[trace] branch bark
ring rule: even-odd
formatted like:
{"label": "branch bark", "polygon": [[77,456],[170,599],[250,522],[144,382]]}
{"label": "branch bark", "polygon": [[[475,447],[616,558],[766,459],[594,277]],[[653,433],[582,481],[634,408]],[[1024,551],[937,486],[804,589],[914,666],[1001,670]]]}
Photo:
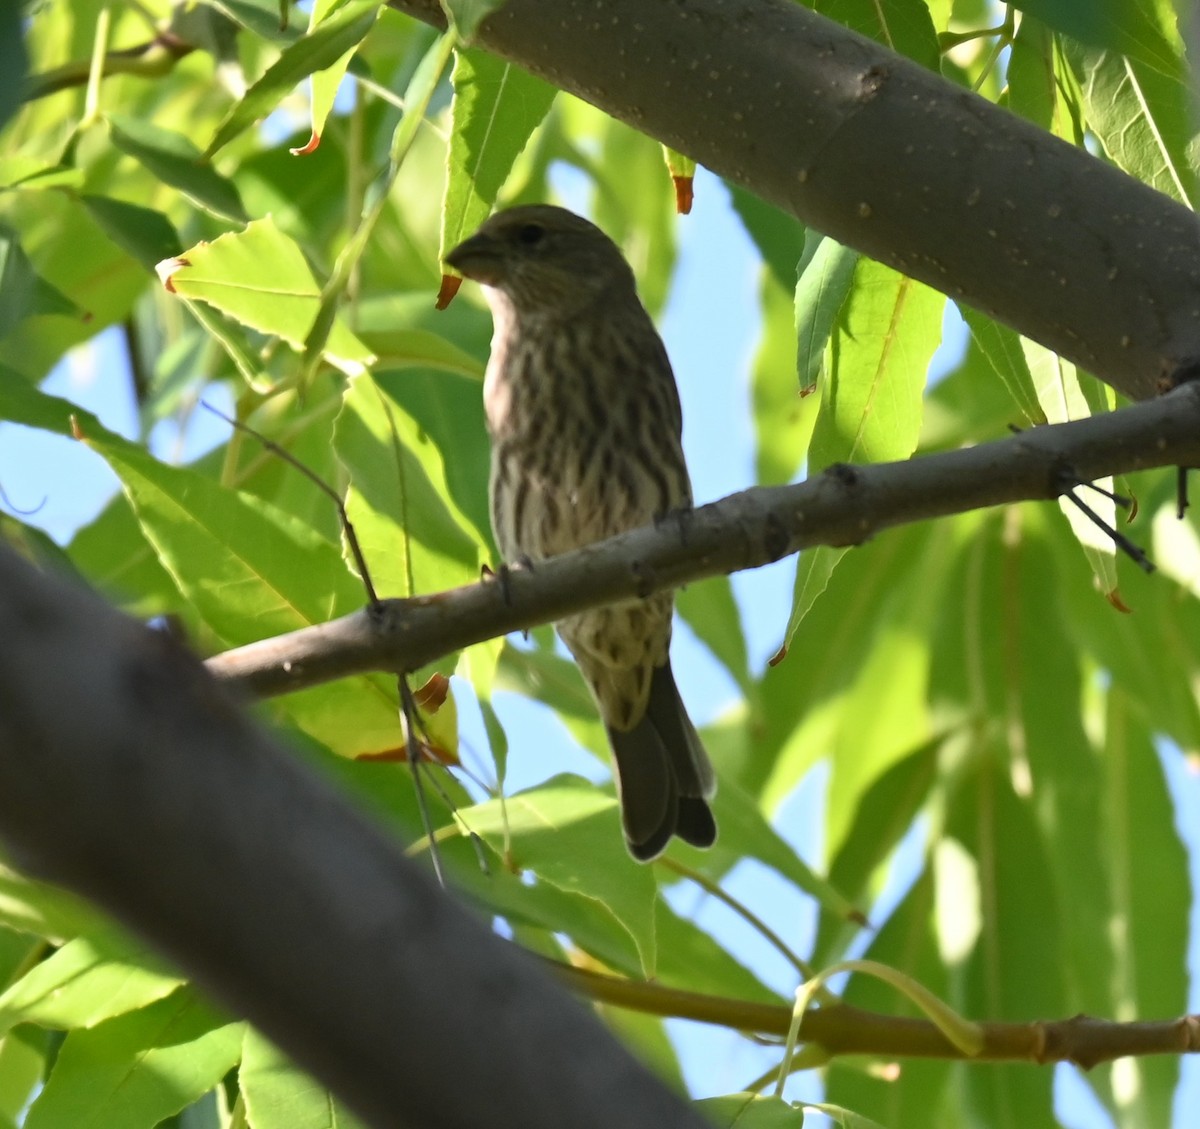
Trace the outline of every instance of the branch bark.
{"label": "branch bark", "polygon": [[[781,207],[822,232],[987,313],[1089,370],[1134,400],[1153,397],[1177,367],[1200,356],[1200,224],[1188,209],[1085,152],[791,0],[509,0],[480,25],[479,45],[560,86]],[[390,0],[392,7],[429,23],[445,22],[436,0]]]}
{"label": "branch bark", "polygon": [[249,1019],[379,1129],[418,1125],[423,1129],[559,1129],[563,1126],[704,1129],[701,1117],[660,1083],[520,950],[501,940],[439,888],[351,804],[244,719],[191,656],[165,637],[126,618],[81,589],[43,575],[0,545],[0,835],[22,867],[89,897],[170,956],[218,999]]}
{"label": "branch bark", "polygon": [[208,659],[209,670],[253,696],[272,696],[369,670],[412,671],[458,648],[609,602],[639,597],[714,575],[755,567],[815,545],[854,545],[889,527],[1004,503],[1057,497],[1073,483],[1160,466],[1200,464],[1200,384],[1189,383],[1158,399],[1080,421],[1036,428],[1000,441],[896,463],[835,467],[800,485],[750,489],[654,527],[643,528],[538,564],[535,571],[513,570],[504,586],[489,582],[405,600],[391,600],[331,622],[239,648]]}
{"label": "branch bark", "polygon": [[[1114,1022],[1082,1015],[1059,1021],[1009,1022],[980,1022],[984,1043],[979,1055],[971,1056],[954,1045],[932,1022],[924,1019],[883,1015],[841,1003],[807,1011],[799,1029],[799,1042],[817,1044],[830,1056],[856,1054],[905,1058],[919,1057],[978,1062],[1072,1062],[1085,1070],[1120,1057],[1200,1052],[1200,1016],[1193,1015],[1157,1022]],[[649,1014],[694,1020],[777,1037],[787,1036],[792,1018],[792,1007],[749,1003],[626,980],[588,970],[555,963],[552,967],[560,980],[588,998]]]}

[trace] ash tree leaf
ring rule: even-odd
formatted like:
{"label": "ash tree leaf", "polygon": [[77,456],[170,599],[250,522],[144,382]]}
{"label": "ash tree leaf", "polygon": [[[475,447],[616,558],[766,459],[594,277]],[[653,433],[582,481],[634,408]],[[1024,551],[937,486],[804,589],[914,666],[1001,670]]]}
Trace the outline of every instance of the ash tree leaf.
{"label": "ash tree leaf", "polygon": [[147,950],[131,941],[124,931],[111,926],[101,932],[77,937],[43,960],[0,995],[0,1033],[19,1023],[30,1022],[57,1029],[90,1028],[112,1017],[136,1010],[171,994],[183,981],[178,975],[167,971]]}
{"label": "ash tree leaf", "polygon": [[[307,147],[299,152],[293,150],[293,155],[301,155],[316,147],[319,143],[328,115],[332,111],[339,88],[357,48],[357,42],[330,65],[317,71],[312,75],[310,99],[311,137]],[[335,16],[343,0],[318,0],[313,7],[308,34],[313,34],[316,30]]]}
{"label": "ash tree leaf", "polygon": [[504,0],[441,0],[441,5],[459,40],[468,43],[472,40],[481,21],[493,11],[502,6]]}
{"label": "ash tree leaf", "polygon": [[136,160],[157,179],[177,190],[193,203],[218,218],[236,223],[244,223],[249,219],[235,185],[205,162],[198,148],[184,135],[148,122],[123,115],[110,113],[107,117],[112,144],[122,152]]}
{"label": "ash tree leaf", "polygon": [[652,869],[634,862],[624,849],[616,801],[610,793],[581,778],[562,775],[534,788],[509,796],[504,805],[493,800],[464,812],[466,824],[501,856],[508,844],[515,863],[562,890],[593,900],[609,912],[635,942],[644,974],[653,978],[656,966],[655,907],[657,886]]}
{"label": "ash tree leaf", "polygon": [[800,1129],[804,1120],[803,1111],[780,1098],[771,1095],[743,1092],[704,1099],[696,1103],[696,1108],[703,1113],[709,1122],[720,1129]]}
{"label": "ash tree leaf", "polygon": [[1162,6],[1137,0],[1092,0],[1085,4],[1075,0],[1014,0],[1013,7],[1036,17],[1049,26],[1080,43],[1128,56],[1149,68],[1163,74],[1171,74],[1178,66],[1179,54],[1156,24],[1156,15]]}
{"label": "ash tree leaf", "polygon": [[[1195,173],[1190,159],[1193,132],[1192,113],[1192,92],[1183,62],[1162,43],[1163,57],[1170,60],[1169,70],[1148,64],[1138,57],[1070,44],[1066,53],[1079,80],[1085,121],[1112,160],[1124,170],[1183,203],[1194,206],[1197,198]],[[1161,39],[1159,31],[1147,23],[1142,35]]]}
{"label": "ash tree leaf", "polygon": [[[197,244],[179,257],[159,263],[159,275],[168,290],[184,298],[202,300],[254,330],[282,338],[299,351],[319,310],[321,291],[299,246],[268,217],[249,223],[243,231],[224,234],[214,241]],[[357,373],[373,359],[369,349],[339,321],[335,321],[326,344],[326,355],[330,362],[347,374]]]}
{"label": "ash tree leaf", "polygon": [[151,272],[162,259],[178,255],[182,249],[182,243],[172,223],[161,212],[105,196],[83,194],[80,200],[101,229],[123,250]]}
{"label": "ash tree leaf", "polygon": [[843,246],[832,239],[809,231],[805,238],[795,291],[795,310],[797,333],[798,374],[801,389],[815,384],[821,371],[826,348],[834,331],[836,321],[850,291],[859,254]]}
{"label": "ash tree leaf", "polygon": [[940,70],[940,52],[936,32],[929,8],[923,0],[816,0],[811,5],[815,11],[918,62],[936,72]]}
{"label": "ash tree leaf", "polygon": [[214,1087],[236,1063],[241,1049],[243,1024],[230,1021],[199,1000],[190,989],[185,988],[148,1007],[110,1020],[91,1029],[74,1031],[65,1039],[48,1080],[29,1110],[24,1129],[59,1129],[64,1126],[103,1125],[107,1129],[145,1129],[175,1115]]}
{"label": "ash tree leaf", "polygon": [[[821,405],[809,450],[810,468],[822,469],[838,462],[885,461],[908,458],[916,448],[922,415],[922,396],[929,364],[939,344],[945,296],[875,261],[855,256],[853,275],[843,300],[838,298],[846,284],[847,253],[829,240],[828,270],[816,258],[826,256],[823,245],[810,263],[822,281],[817,303],[829,299],[823,321],[837,304],[837,312],[830,331],[827,364],[820,383]],[[799,625],[828,584],[831,575],[847,549],[824,547],[802,554],[797,567],[792,610],[784,637],[789,644]],[[798,300],[810,270],[804,270],[797,290]],[[827,289],[823,281],[827,276],[832,284]]]}
{"label": "ash tree leaf", "polygon": [[[421,396],[405,385],[423,383],[420,372],[355,376],[346,391],[334,435],[334,449],[349,478],[346,506],[361,546],[371,566],[376,589],[382,594],[407,596],[428,593],[477,580],[486,548],[475,521],[464,512],[456,499],[464,496],[456,480],[461,468],[443,419],[427,419],[430,430],[421,422]],[[457,377],[465,402],[478,403],[478,385]],[[454,383],[457,379],[443,374],[441,381]],[[416,402],[415,414],[405,401]],[[479,499],[486,497],[480,482]]]}
{"label": "ash tree leaf", "polygon": [[[1094,413],[1085,395],[1076,366],[1029,339],[1021,338],[1021,344],[1040,404],[1049,424],[1087,418]],[[1111,536],[1098,526],[1064,494],[1058,503],[1086,556],[1102,592],[1106,594],[1115,593],[1117,586],[1116,546]],[[1081,487],[1075,492],[1112,530],[1117,527],[1117,506],[1112,496],[1113,478],[1105,477],[1095,484],[1107,494]]]}
{"label": "ash tree leaf", "polygon": [[293,1064],[291,1060],[255,1029],[246,1027],[238,1078],[250,1123],[257,1129],[362,1129],[362,1123],[350,1113],[330,1091]]}
{"label": "ash tree leaf", "polygon": [[1008,327],[997,323],[967,306],[961,306],[960,311],[982,356],[995,374],[1008,390],[1015,404],[1030,425],[1047,422],[1023,348],[1020,335]]}
{"label": "ash tree leaf", "polygon": [[25,18],[20,3],[9,3],[0,7],[0,127],[19,109],[25,95],[24,86],[28,63],[22,25]]}
{"label": "ash tree leaf", "polygon": [[80,316],[82,312],[74,302],[37,273],[18,241],[16,232],[0,224],[0,338],[8,333],[27,317],[42,315]]}
{"label": "ash tree leaf", "polygon": [[364,39],[375,23],[382,0],[353,0],[317,28],[283,50],[279,58],[246,93],[218,127],[203,156],[209,159],[231,141],[264,117],[302,80],[319,71],[333,66]]}
{"label": "ash tree leaf", "polygon": [[442,256],[478,227],[491,211],[499,191],[521,151],[550,108],[557,89],[513,65],[483,51],[461,49],[457,51],[453,73],[452,131],[448,153],[447,180],[442,216],[441,251]]}

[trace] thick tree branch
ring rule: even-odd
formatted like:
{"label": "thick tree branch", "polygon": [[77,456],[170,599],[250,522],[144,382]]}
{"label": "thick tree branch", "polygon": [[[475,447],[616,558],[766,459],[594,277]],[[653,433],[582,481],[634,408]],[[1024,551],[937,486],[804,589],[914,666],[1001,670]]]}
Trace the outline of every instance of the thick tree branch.
{"label": "thick tree branch", "polygon": [[662,1085],[520,950],[496,936],[433,882],[351,804],[243,718],[195,660],[165,636],[143,628],[79,588],[40,574],[10,550],[0,545],[0,835],[23,867],[92,898],[171,957],[228,1006],[249,1019],[379,1128],[462,1129],[660,1128],[702,1129],[702,1119]]}
{"label": "thick tree branch", "polygon": [[[858,1054],[985,1061],[1071,1062],[1085,1069],[1128,1055],[1200,1053],[1200,1016],[1191,1015],[1159,1022],[1113,1022],[1080,1015],[1067,1020],[1020,1023],[981,1022],[985,1045],[978,1056],[970,1056],[952,1044],[929,1020],[884,1015],[842,1004],[807,1011],[800,1027],[800,1041],[817,1044],[829,1055]],[[554,971],[564,983],[591,999],[649,1014],[689,1019],[782,1038],[788,1032],[792,1017],[791,1007],[748,1003],[632,981],[555,963]]]}
{"label": "thick tree branch", "polygon": [[[509,0],[480,26],[479,44],[585,99],[792,213],[802,221],[998,319],[1081,365],[1136,400],[1151,397],[1179,363],[1200,355],[1200,225],[1191,211],[1089,154],[790,0]],[[390,0],[392,7],[431,23],[442,19],[434,0]]]}
{"label": "thick tree branch", "polygon": [[465,645],[551,621],[585,608],[679,586],[709,576],[757,567],[814,545],[855,545],[892,526],[1005,503],[1056,498],[1069,484],[1159,466],[1200,464],[1200,384],[1186,384],[1159,399],[1081,421],[1037,428],[1000,441],[896,463],[834,468],[800,485],[751,489],[673,519],[540,563],[534,571],[514,570],[503,587],[493,581],[406,600],[384,600],[379,606],[318,626],[256,643],[208,659],[210,671],[255,696],[269,696],[372,670],[410,671]]}

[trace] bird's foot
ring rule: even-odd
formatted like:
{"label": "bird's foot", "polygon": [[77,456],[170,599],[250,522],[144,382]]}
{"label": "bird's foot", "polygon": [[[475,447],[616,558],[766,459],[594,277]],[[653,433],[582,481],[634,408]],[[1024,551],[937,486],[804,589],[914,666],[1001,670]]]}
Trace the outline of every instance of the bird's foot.
{"label": "bird's foot", "polygon": [[485,563],[481,568],[481,580],[486,583],[495,582],[499,584],[506,605],[512,606],[511,576],[514,571],[534,571],[534,566],[531,558],[526,555],[521,555],[513,564],[501,563],[495,570]]}

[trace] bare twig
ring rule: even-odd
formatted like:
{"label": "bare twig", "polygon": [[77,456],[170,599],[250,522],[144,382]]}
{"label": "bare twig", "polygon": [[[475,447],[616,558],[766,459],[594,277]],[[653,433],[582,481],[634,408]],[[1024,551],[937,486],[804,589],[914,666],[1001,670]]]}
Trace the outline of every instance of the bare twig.
{"label": "bare twig", "polygon": [[[979,1061],[1071,1062],[1085,1069],[1128,1055],[1200,1053],[1200,1016],[1193,1015],[1157,1022],[1114,1022],[1081,1015],[1059,1021],[1023,1023],[980,1022],[985,1048],[974,1058],[959,1050],[928,1020],[887,1016],[841,1003],[808,1010],[799,1029],[801,1041],[817,1044],[829,1055],[858,1054]],[[774,1036],[786,1035],[794,1013],[790,1004],[759,1004],[668,988],[661,985],[628,980],[546,960],[560,980],[587,998],[647,1014],[680,1018]]]}

